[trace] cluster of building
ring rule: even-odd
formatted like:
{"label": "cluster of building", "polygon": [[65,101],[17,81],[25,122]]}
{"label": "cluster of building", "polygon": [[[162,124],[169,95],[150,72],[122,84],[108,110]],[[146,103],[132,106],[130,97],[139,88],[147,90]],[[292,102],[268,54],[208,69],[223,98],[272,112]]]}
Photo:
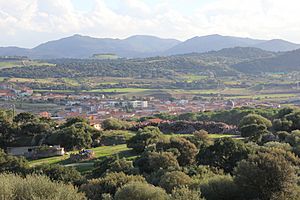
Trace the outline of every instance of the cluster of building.
{"label": "cluster of building", "polygon": [[0,99],[5,100],[15,100],[18,98],[28,97],[33,95],[33,90],[30,88],[23,86],[14,85],[5,83],[1,83],[0,86]]}
{"label": "cluster of building", "polygon": [[[63,120],[67,118],[79,116],[88,118],[96,124],[108,118],[118,118],[123,119],[144,117],[160,113],[166,113],[175,115],[178,114],[190,112],[196,112],[212,110],[227,110],[235,108],[233,107],[251,106],[255,107],[258,105],[262,105],[262,102],[254,99],[237,99],[233,101],[231,100],[221,99],[207,100],[202,98],[186,99],[176,99],[170,100],[151,97],[137,98],[128,99],[116,97],[108,97],[103,94],[89,93],[71,93],[54,93],[50,92],[40,93],[33,93],[33,90],[27,87],[17,86],[5,83],[0,83],[0,99],[5,100],[19,99],[24,102],[39,103],[49,103],[58,105],[56,111],[40,110],[40,115],[47,118],[52,118],[58,120]],[[278,107],[279,105],[275,103],[266,103],[262,106],[269,107]]]}

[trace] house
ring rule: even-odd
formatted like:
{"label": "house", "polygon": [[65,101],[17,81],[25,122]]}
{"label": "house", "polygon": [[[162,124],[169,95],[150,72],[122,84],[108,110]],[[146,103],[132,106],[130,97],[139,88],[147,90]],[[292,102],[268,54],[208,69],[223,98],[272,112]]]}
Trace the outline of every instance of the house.
{"label": "house", "polygon": [[39,115],[40,116],[44,118],[51,118],[51,113],[44,111],[46,112],[40,112]]}
{"label": "house", "polygon": [[63,148],[58,145],[56,146],[35,146],[17,147],[8,147],[7,149],[7,153],[14,156],[23,156],[27,158],[43,158],[57,156],[63,156],[65,153],[64,148]]}
{"label": "house", "polygon": [[0,98],[6,100],[11,100],[16,98],[16,95],[11,92],[11,90],[0,90]]}

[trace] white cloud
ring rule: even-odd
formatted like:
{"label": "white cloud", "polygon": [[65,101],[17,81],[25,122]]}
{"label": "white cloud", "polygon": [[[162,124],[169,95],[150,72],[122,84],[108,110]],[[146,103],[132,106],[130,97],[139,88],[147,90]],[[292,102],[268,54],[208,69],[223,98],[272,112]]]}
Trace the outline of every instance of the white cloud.
{"label": "white cloud", "polygon": [[[108,0],[94,0],[94,8],[89,12],[81,12],[74,7],[71,0],[0,0],[0,26],[1,30],[0,37],[0,45],[11,45],[32,46],[44,41],[78,33],[99,37],[119,37],[123,38],[135,34],[149,34],[163,37],[185,39],[198,35],[215,34],[219,34],[263,38],[281,38],[295,41],[300,43],[300,11],[300,2],[296,0],[221,0],[207,1],[204,5],[197,7],[192,5],[198,5],[195,0],[177,1],[175,0],[161,0],[154,4],[146,0]],[[111,2],[116,2],[117,6],[113,7],[109,6]],[[182,9],[177,6],[182,5]],[[190,13],[185,12],[190,9]],[[172,5],[176,2],[176,6]]]}

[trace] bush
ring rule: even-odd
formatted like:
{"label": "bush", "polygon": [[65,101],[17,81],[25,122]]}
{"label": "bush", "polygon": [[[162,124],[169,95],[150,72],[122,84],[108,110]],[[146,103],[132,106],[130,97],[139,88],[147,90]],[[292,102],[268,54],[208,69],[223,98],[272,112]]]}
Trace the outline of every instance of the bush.
{"label": "bush", "polygon": [[203,196],[207,200],[239,200],[239,192],[237,187],[233,180],[233,179],[230,175],[226,176],[223,176],[217,175],[210,178],[204,183],[201,183],[200,186],[201,192]]}
{"label": "bush", "polygon": [[191,185],[193,181],[189,176],[184,173],[180,171],[174,171],[172,172],[168,172],[162,176],[160,181],[158,185],[165,189],[168,193],[171,193],[174,188],[179,187],[187,186]]}
{"label": "bush", "polygon": [[176,188],[172,191],[171,195],[171,199],[174,200],[203,200],[205,199],[201,198],[201,194],[200,192],[195,190],[191,190],[187,187],[179,187],[181,188]]}
{"label": "bush", "polygon": [[135,166],[137,166],[142,173],[151,173],[160,169],[168,169],[170,168],[175,169],[179,169],[179,165],[177,160],[175,156],[170,152],[164,152],[160,153],[154,152],[145,152],[142,156],[135,161]]}
{"label": "bush", "polygon": [[222,169],[226,172],[231,172],[238,162],[248,157],[248,154],[251,153],[251,149],[246,146],[242,141],[237,141],[231,138],[223,138],[216,140],[214,145],[207,147],[207,148],[200,151],[197,157],[198,161],[199,164],[203,165],[207,165],[215,167]]}
{"label": "bush", "polygon": [[122,172],[118,173],[110,173],[105,176],[105,177],[97,179],[90,180],[87,184],[82,185],[80,188],[81,191],[85,192],[89,200],[96,200],[101,199],[102,194],[109,194],[114,195],[118,189],[128,183],[133,182],[139,182],[139,184],[146,182],[144,178],[140,176],[127,175]]}
{"label": "bush", "polygon": [[112,157],[108,157],[100,161],[95,164],[95,168],[93,171],[93,177],[96,178],[103,176],[105,173],[118,172],[122,172],[126,174],[136,174],[138,169],[134,168],[133,163],[132,161],[126,160],[126,158],[119,159],[114,156],[110,156]]}
{"label": "bush", "polygon": [[74,168],[70,167],[66,167],[59,165],[44,165],[36,167],[32,170],[33,173],[41,175],[45,175],[49,177],[51,180],[58,181],[66,183],[79,184],[83,181],[83,178],[79,172]]}
{"label": "bush", "polygon": [[[235,182],[240,188],[244,196],[244,199],[266,199],[279,200],[292,199],[300,194],[294,194],[297,190],[297,177],[295,169],[290,161],[286,160],[286,155],[279,155],[280,150],[276,153],[260,153],[251,156],[246,160],[241,161],[238,165],[234,172],[235,176]],[[280,151],[284,152],[283,150]]]}
{"label": "bush", "polygon": [[130,123],[128,123],[128,122],[113,118],[109,119],[107,119],[102,122],[102,128],[105,130],[125,130],[131,127]]}
{"label": "bush", "polygon": [[78,150],[83,148],[87,148],[91,147],[93,141],[92,140],[92,134],[85,127],[81,126],[83,124],[74,124],[74,125],[60,129],[49,137],[47,140],[47,143],[52,144],[58,144],[64,147],[65,149],[70,150]]}
{"label": "bush", "polygon": [[12,156],[7,154],[2,150],[0,148],[0,173],[5,172],[10,172],[17,173],[26,174],[29,168],[29,166],[28,162],[25,158],[21,157]]}
{"label": "bush", "polygon": [[198,150],[196,146],[192,143],[186,139],[184,138],[176,137],[174,137],[170,139],[170,148],[177,149],[179,149],[178,150],[180,154],[177,159],[180,165],[180,166],[184,166],[192,164],[195,162],[195,158],[198,152]]}
{"label": "bush", "polygon": [[137,134],[130,139],[128,140],[127,145],[129,148],[133,148],[133,150],[139,153],[141,153],[146,149],[154,145],[161,140],[162,136],[162,134],[158,128],[156,127],[148,126],[143,129],[139,130]]}
{"label": "bush", "polygon": [[158,187],[153,186],[146,183],[129,183],[118,190],[116,194],[114,199],[117,200],[169,200],[169,197],[164,190]]}
{"label": "bush", "polygon": [[10,200],[14,200],[18,199],[27,200],[37,199],[50,200],[56,199],[71,200],[82,200],[86,199],[83,193],[78,193],[78,190],[71,185],[66,185],[62,183],[53,182],[48,178],[43,176],[31,175],[24,178],[11,174],[0,174],[0,195],[1,199]]}

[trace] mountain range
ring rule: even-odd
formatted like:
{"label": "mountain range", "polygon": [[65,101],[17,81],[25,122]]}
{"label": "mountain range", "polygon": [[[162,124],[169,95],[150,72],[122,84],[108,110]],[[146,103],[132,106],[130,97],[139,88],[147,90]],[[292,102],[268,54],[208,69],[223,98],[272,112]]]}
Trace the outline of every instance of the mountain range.
{"label": "mountain range", "polygon": [[273,52],[277,52],[290,51],[300,49],[300,44],[297,44],[282,40],[277,39],[271,40],[263,40],[217,35],[211,35],[191,38],[183,42],[175,39],[164,39],[153,36],[139,35],[129,37],[125,39],[95,38],[76,34],[72,36],[52,41],[41,44],[34,48],[30,49],[14,47],[0,47],[0,56],[27,56],[31,58],[38,59],[71,58],[88,58],[95,54],[115,54],[121,57],[132,58],[144,57],[163,56],[194,53],[203,53],[211,51],[217,51],[225,48],[244,47],[251,47]]}

